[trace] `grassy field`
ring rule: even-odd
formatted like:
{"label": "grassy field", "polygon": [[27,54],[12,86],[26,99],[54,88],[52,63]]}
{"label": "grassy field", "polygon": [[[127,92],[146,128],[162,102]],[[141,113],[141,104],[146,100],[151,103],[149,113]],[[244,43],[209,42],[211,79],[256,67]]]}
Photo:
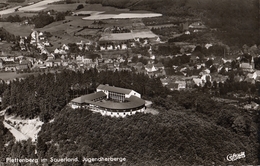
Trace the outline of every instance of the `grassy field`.
{"label": "grassy field", "polygon": [[8,52],[11,51],[11,46],[14,44],[5,42],[0,42],[0,50],[4,52]]}
{"label": "grassy field", "polygon": [[[102,51],[102,57],[105,58],[116,58],[120,55],[126,55],[127,54],[127,50],[113,50],[111,51]],[[128,50],[129,54],[131,53],[131,50]]]}
{"label": "grassy field", "polygon": [[93,36],[94,35],[98,35],[98,33],[102,30],[94,29],[85,29],[81,31],[76,33],[76,35],[88,35]]}
{"label": "grassy field", "polygon": [[90,20],[96,20],[113,19],[123,19],[140,18],[154,17],[158,17],[162,16],[162,14],[154,13],[127,13],[111,14],[102,14],[104,13],[100,14],[92,15],[88,17],[84,17],[83,19]]}
{"label": "grassy field", "polygon": [[79,4],[83,4],[81,3],[75,3],[71,4],[49,4],[49,5],[45,7],[47,8],[43,10],[54,10],[60,12],[72,11],[76,10],[76,9]]}
{"label": "grassy field", "polygon": [[[87,21],[83,20],[79,17],[75,16],[70,16],[66,17],[66,24],[65,21],[54,22],[42,28],[38,29],[37,30],[50,32],[53,36],[50,38],[50,42],[53,44],[53,48],[55,48],[61,46],[62,44],[66,44],[75,42],[79,42],[82,40],[84,41],[85,39],[81,37],[77,36],[74,36],[74,34],[76,35],[79,30],[80,30],[85,26],[91,25],[94,22],[92,21]],[[93,32],[94,33],[96,33],[96,31],[91,31],[90,34]]]}
{"label": "grassy field", "polygon": [[3,27],[4,28],[9,32],[17,36],[29,36],[29,35],[32,31],[33,27],[29,25],[21,25],[18,23],[2,22],[0,22],[0,27]]}

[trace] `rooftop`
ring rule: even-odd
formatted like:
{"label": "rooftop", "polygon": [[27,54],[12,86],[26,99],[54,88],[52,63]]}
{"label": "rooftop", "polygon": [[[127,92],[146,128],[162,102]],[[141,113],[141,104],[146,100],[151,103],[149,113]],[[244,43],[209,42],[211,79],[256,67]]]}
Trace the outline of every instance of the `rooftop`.
{"label": "rooftop", "polygon": [[105,90],[110,92],[114,92],[124,94],[128,94],[133,90],[123,88],[115,87],[101,84],[97,87],[97,91],[98,89],[102,90]]}
{"label": "rooftop", "polygon": [[95,102],[95,106],[96,105],[102,108],[113,109],[120,110],[136,108],[141,106],[145,104],[145,101],[142,99],[135,96],[131,96],[130,98],[126,98],[127,102],[116,102],[105,100],[101,102]]}
{"label": "rooftop", "polygon": [[104,97],[107,95],[103,92],[101,91],[94,93],[81,96],[72,100],[72,102],[78,103],[82,103],[89,102],[97,98]]}

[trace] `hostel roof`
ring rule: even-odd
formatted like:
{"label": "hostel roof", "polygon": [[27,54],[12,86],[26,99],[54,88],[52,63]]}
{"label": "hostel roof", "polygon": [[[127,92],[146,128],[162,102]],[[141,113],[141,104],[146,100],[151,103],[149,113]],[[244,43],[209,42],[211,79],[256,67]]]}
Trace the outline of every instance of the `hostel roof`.
{"label": "hostel roof", "polygon": [[82,103],[80,104],[91,101],[97,98],[104,97],[107,95],[103,92],[101,91],[99,92],[98,92],[86,95],[81,96],[72,100],[72,102],[78,103]]}
{"label": "hostel roof", "polygon": [[97,89],[104,90],[111,92],[121,93],[122,94],[127,94],[131,93],[132,90],[123,88],[115,87],[101,84],[97,87]]}

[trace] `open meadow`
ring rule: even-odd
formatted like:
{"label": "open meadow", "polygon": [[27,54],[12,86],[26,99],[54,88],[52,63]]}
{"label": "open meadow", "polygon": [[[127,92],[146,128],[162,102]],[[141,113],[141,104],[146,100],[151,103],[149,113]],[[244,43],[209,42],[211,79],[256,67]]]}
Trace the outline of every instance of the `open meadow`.
{"label": "open meadow", "polygon": [[19,23],[2,22],[0,22],[0,23],[0,27],[2,27],[10,33],[15,35],[16,36],[29,36],[32,31],[33,27],[34,26],[28,25],[22,25]]}
{"label": "open meadow", "polygon": [[[4,15],[8,14],[15,13],[15,9],[19,8],[19,11],[31,11],[35,12],[36,11],[40,11],[46,8],[48,4],[60,1],[62,0],[45,0],[41,1],[37,0],[38,1],[34,0],[33,1],[31,0],[26,0],[26,2],[25,3],[21,3],[15,4],[17,3],[11,3],[10,8],[2,10],[1,12],[0,10],[0,15]],[[35,3],[28,6],[24,6],[27,5],[29,5],[27,4],[32,2],[36,2]]]}
{"label": "open meadow", "polygon": [[103,13],[99,14],[92,15],[88,17],[84,17],[83,19],[88,20],[96,20],[113,19],[124,19],[141,18],[154,17],[158,17],[162,16],[162,14],[156,13],[127,13],[111,14],[101,14]]}
{"label": "open meadow", "polygon": [[102,38],[101,36],[100,41],[109,41],[126,40],[132,40],[138,38],[155,38],[159,37],[152,32],[148,30],[144,30],[142,31],[133,31],[130,33],[110,33],[102,34]]}
{"label": "open meadow", "polygon": [[44,10],[46,11],[50,10],[54,10],[58,12],[62,12],[71,11],[77,10],[76,9],[79,4],[83,4],[81,3],[75,3],[71,4],[48,4]]}
{"label": "open meadow", "polygon": [[30,5],[25,7],[19,8],[19,11],[39,11],[44,9],[48,7],[46,6],[50,3],[61,1],[62,0],[43,0],[43,1]]}

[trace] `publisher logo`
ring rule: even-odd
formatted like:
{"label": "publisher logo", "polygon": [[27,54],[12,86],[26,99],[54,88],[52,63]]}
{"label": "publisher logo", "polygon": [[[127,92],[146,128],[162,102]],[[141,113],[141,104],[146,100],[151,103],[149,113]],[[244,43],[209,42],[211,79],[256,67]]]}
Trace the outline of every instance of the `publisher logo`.
{"label": "publisher logo", "polygon": [[227,160],[230,161],[235,161],[239,159],[245,158],[246,156],[245,157],[245,152],[240,152],[242,153],[235,154],[235,153],[227,155]]}

